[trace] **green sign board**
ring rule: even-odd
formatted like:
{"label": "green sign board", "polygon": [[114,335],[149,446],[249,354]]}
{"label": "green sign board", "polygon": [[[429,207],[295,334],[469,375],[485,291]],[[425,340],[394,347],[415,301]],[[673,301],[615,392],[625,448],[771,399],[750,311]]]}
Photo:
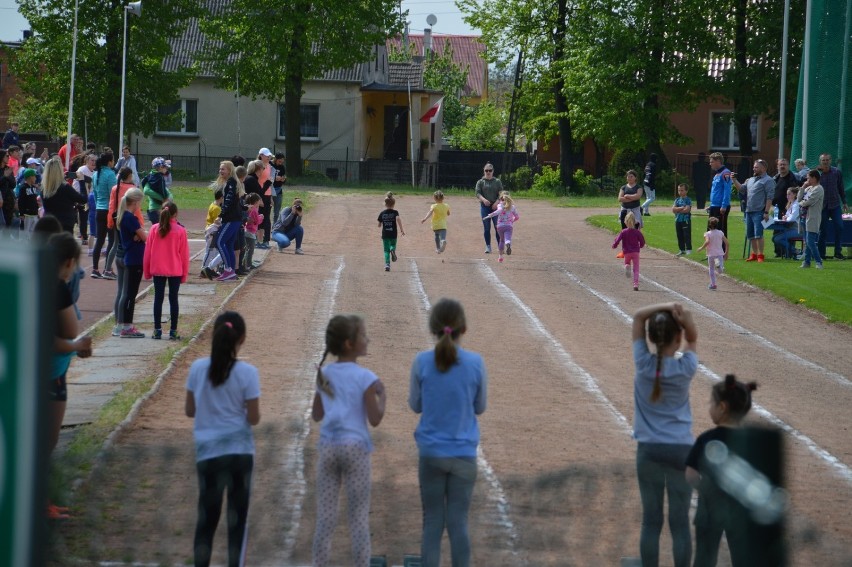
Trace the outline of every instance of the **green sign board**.
{"label": "green sign board", "polygon": [[42,458],[44,444],[42,438],[46,416],[43,401],[46,379],[43,373],[47,370],[51,351],[52,321],[44,318],[54,306],[54,297],[45,291],[56,287],[56,267],[47,252],[25,242],[0,240],[0,313],[2,317],[0,328],[0,565],[14,566],[40,564],[40,553],[35,544],[37,527],[43,525],[45,510],[43,496],[45,464]]}

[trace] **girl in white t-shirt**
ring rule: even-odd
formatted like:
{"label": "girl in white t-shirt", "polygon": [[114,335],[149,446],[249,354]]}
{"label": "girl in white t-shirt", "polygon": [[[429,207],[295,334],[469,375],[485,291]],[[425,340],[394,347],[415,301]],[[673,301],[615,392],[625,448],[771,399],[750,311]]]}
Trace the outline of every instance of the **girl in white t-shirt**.
{"label": "girl in white t-shirt", "polygon": [[724,262],[728,257],[728,240],[722,231],[717,229],[719,219],[711,216],[708,220],[708,230],[704,235],[705,242],[697,249],[700,251],[706,248],[707,259],[710,278],[709,290],[717,290],[716,279],[716,272],[720,273],[724,272]]}
{"label": "girl in white t-shirt", "polygon": [[260,421],[259,401],[260,393],[258,372],[255,367],[237,359],[238,352],[245,340],[246,330],[244,319],[237,312],[224,312],[214,322],[211,356],[196,360],[191,366],[187,382],[186,415],[195,418],[194,431],[199,489],[199,511],[194,541],[194,561],[196,566],[209,566],[213,540],[221,512],[223,493],[226,488],[228,492],[228,543],[229,565],[242,565],[246,553],[247,533],[247,518],[255,448],[252,427]]}
{"label": "girl in white t-shirt", "polygon": [[[373,372],[356,364],[357,358],[367,354],[368,340],[363,319],[355,315],[335,315],[326,328],[326,348],[317,371],[317,389],[313,400],[312,416],[315,421],[322,422],[318,447],[316,499],[317,503],[317,521],[313,544],[313,563],[315,567],[328,565],[330,561],[332,536],[337,524],[338,500],[341,487],[345,485],[348,501],[349,528],[353,555],[351,565],[369,566],[371,552],[369,520],[371,481],[371,454],[373,447],[367,425],[378,426],[384,416],[386,398],[384,386]],[[337,361],[322,367],[329,352],[337,357]]]}

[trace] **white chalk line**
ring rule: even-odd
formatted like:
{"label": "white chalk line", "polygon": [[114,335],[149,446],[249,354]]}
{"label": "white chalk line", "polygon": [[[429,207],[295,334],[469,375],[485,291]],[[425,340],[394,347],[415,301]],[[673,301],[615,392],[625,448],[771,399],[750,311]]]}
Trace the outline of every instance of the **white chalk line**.
{"label": "white chalk line", "polygon": [[[818,445],[809,437],[776,416],[771,412],[758,404],[753,404],[753,410],[766,420],[784,431],[806,446],[811,452],[837,472],[846,482],[852,482],[852,471],[836,457]],[[580,287],[602,301],[608,308],[621,317],[627,322],[632,324],[633,318],[621,309],[616,302],[583,282],[578,277],[562,265],[559,270]],[[721,381],[719,376],[703,364],[699,363],[698,367],[700,371],[713,381]]]}
{"label": "white chalk line", "polygon": [[579,365],[557,339],[551,334],[529,306],[524,303],[509,287],[504,284],[487,264],[480,262],[479,267],[482,274],[503,298],[515,305],[527,318],[529,323],[537,333],[549,342],[554,352],[568,370],[571,376],[579,379],[580,384],[587,392],[591,394],[609,411],[611,415],[623,430],[632,436],[632,429],[626,417],[620,412],[599,387],[596,380],[589,372]]}
{"label": "white chalk line", "polygon": [[[298,372],[302,379],[295,390],[296,396],[304,395],[304,407],[298,427],[287,443],[282,465],[284,478],[289,480],[289,485],[284,498],[291,501],[284,505],[286,519],[282,522],[286,527],[284,535],[283,558],[291,557],[294,551],[302,517],[302,506],[307,489],[305,477],[305,443],[311,428],[311,420],[312,400],[314,392],[315,361],[307,357]],[[308,352],[322,352],[324,346],[326,325],[333,313],[340,280],[345,264],[343,257],[336,258],[339,265],[330,278],[323,282],[319,298],[311,316],[316,325],[310,334],[311,342]]]}
{"label": "white chalk line", "polygon": [[[480,472],[485,479],[489,488],[486,497],[496,505],[498,516],[497,525],[505,530],[508,536],[509,552],[514,556],[518,556],[517,545],[519,538],[518,532],[510,517],[510,506],[504,490],[495,472],[488,462],[480,443],[477,449],[477,465]],[[420,315],[422,327],[428,327],[427,314],[431,308],[431,304],[425,291],[416,262],[413,258],[410,262],[411,268],[411,280],[415,295],[420,298],[421,311]]]}

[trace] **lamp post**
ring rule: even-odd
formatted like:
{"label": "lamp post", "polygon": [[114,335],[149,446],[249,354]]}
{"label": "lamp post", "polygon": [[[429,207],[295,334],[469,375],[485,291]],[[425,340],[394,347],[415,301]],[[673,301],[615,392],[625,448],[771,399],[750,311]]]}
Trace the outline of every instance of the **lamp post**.
{"label": "lamp post", "polygon": [[78,12],[78,0],[75,0],[72,39],[71,72],[68,119],[67,122],[66,145],[66,154],[64,167],[67,172],[69,168],[72,150],[71,139],[72,134],[73,114],[74,89],[75,85],[76,52],[77,40]]}
{"label": "lamp post", "polygon": [[124,145],[123,133],[124,131],[124,108],[125,94],[126,72],[127,35],[127,17],[129,12],[137,16],[141,16],[142,4],[141,0],[132,2],[124,7],[123,49],[122,62],[122,77],[121,90],[120,113],[119,146],[118,148],[119,152]]}

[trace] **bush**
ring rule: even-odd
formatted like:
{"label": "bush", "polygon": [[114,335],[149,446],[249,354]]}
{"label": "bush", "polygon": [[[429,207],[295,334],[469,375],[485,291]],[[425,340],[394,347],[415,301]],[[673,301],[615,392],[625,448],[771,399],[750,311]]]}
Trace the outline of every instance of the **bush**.
{"label": "bush", "polygon": [[522,166],[511,173],[507,173],[501,176],[501,182],[507,190],[516,191],[526,191],[532,187],[534,175],[531,169],[527,166]]}
{"label": "bush", "polygon": [[543,167],[541,173],[534,175],[532,186],[532,190],[538,192],[556,195],[565,195],[567,192],[561,181],[560,168]]}

